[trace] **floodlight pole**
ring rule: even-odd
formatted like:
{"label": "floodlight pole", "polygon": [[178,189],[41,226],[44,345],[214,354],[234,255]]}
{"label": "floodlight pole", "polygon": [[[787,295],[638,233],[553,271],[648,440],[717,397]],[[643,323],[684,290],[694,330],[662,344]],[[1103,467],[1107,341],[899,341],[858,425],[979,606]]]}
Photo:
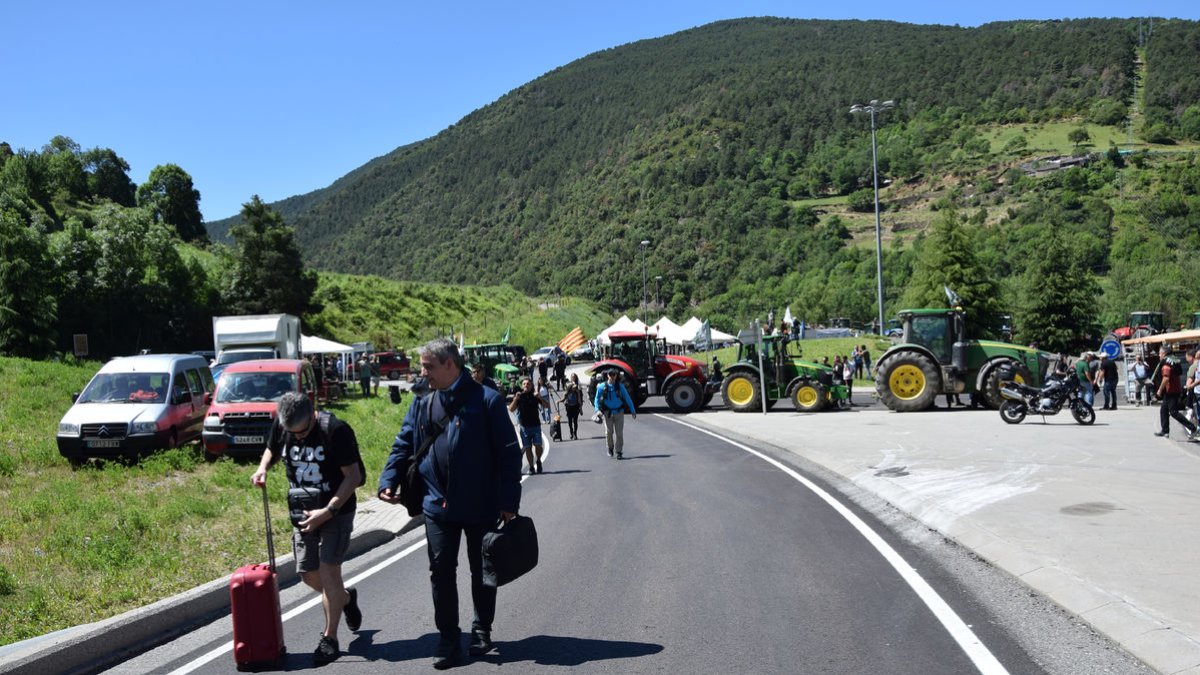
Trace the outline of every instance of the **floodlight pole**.
{"label": "floodlight pole", "polygon": [[881,112],[893,108],[895,104],[892,100],[881,102],[873,100],[867,105],[855,104],[850,109],[851,114],[869,113],[871,124],[872,157],[874,197],[877,280],[878,328],[879,333],[883,335],[884,311],[884,304],[882,270],[881,235],[879,196],[878,166],[877,161],[875,116],[877,112]]}
{"label": "floodlight pole", "polygon": [[642,319],[644,323],[647,319],[646,312],[646,307],[648,303],[646,264],[646,250],[651,241],[648,240],[642,240],[639,245],[642,253],[643,298],[642,303]]}

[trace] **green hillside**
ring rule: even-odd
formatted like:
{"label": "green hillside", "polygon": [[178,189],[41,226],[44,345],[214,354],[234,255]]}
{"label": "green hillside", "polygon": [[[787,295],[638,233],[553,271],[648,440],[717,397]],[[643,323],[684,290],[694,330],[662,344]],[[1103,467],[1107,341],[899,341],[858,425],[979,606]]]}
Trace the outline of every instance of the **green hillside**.
{"label": "green hillside", "polygon": [[[323,269],[450,283],[507,284],[532,295],[562,291],[620,310],[637,306],[642,297],[643,260],[637,242],[649,240],[644,264],[649,278],[659,277],[669,315],[706,314],[729,326],[789,302],[812,322],[838,315],[865,321],[873,315],[873,217],[862,201],[872,182],[869,123],[847,113],[851,104],[889,97],[899,105],[880,116],[878,140],[888,246],[885,259],[889,312],[898,308],[924,233],[936,213],[955,213],[1002,284],[1004,306],[1019,306],[1030,246],[1050,228],[1083,241],[1088,268],[1102,278],[1104,321],[1116,321],[1129,304],[1192,305],[1200,301],[1193,291],[1178,297],[1105,278],[1133,260],[1114,234],[1126,228],[1172,255],[1182,242],[1170,233],[1200,221],[1194,191],[1176,181],[1191,167],[1190,143],[1200,137],[1200,26],[1184,21],[1140,19],[1003,22],[968,28],[861,21],[746,19],[719,23],[598,52],[556,69],[469,115],[436,136],[382,156],[326,189],[278,204],[316,266]],[[1045,154],[1096,153],[1090,165],[1046,182],[1024,178],[1018,166]],[[1117,150],[1171,150],[1143,155],[1130,165]],[[231,223],[210,224],[217,235]]]}

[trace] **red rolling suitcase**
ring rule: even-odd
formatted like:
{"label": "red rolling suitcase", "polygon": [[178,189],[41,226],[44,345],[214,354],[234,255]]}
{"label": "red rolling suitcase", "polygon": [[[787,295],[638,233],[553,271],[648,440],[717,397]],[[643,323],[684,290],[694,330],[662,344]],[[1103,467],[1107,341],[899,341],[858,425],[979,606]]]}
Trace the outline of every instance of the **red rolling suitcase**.
{"label": "red rolling suitcase", "polygon": [[242,566],[233,573],[230,583],[233,629],[233,655],[239,671],[278,666],[286,651],[283,635],[281,610],[272,533],[266,489],[263,485],[263,497],[269,560],[269,565],[255,564]]}

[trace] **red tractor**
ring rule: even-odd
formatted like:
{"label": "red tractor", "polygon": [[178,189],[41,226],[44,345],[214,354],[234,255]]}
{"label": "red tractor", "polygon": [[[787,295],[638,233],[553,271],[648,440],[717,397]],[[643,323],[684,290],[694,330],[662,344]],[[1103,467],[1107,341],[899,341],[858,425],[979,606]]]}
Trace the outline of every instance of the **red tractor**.
{"label": "red tractor", "polygon": [[598,361],[589,371],[592,377],[588,389],[589,399],[594,400],[599,383],[603,381],[608,371],[615,369],[620,371],[635,406],[640,407],[648,397],[661,395],[674,413],[687,413],[701,410],[711,400],[713,393],[708,385],[708,378],[700,363],[689,357],[666,354],[665,340],[658,340],[653,334],[631,331],[610,333],[608,337],[611,343],[602,360]]}
{"label": "red tractor", "polygon": [[1112,331],[1109,338],[1121,341],[1133,338],[1138,338],[1161,333],[1166,331],[1165,316],[1163,312],[1153,311],[1134,311],[1130,316],[1127,326],[1120,327]]}

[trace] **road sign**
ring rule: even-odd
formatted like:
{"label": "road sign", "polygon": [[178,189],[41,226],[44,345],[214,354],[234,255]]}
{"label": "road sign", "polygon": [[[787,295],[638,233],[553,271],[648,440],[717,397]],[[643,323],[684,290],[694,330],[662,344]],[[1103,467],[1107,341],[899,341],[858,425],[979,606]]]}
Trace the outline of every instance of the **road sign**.
{"label": "road sign", "polygon": [[1111,359],[1117,359],[1121,354],[1121,346],[1119,342],[1110,339],[1103,342],[1100,347],[1100,352],[1101,352]]}

